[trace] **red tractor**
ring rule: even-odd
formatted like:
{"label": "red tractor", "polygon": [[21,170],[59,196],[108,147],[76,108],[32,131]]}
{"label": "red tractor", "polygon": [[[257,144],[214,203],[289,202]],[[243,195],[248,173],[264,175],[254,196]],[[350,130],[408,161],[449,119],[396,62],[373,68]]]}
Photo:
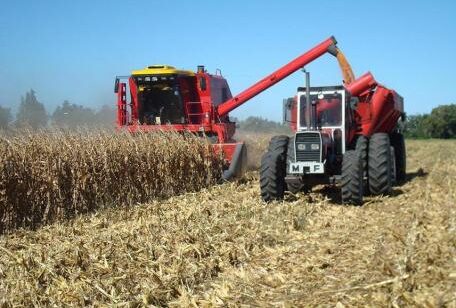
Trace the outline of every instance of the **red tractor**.
{"label": "red tractor", "polygon": [[392,184],[405,179],[405,152],[404,141],[397,122],[404,118],[403,99],[396,92],[378,84],[370,73],[355,79],[349,64],[337,46],[335,38],[332,36],[232,98],[227,81],[218,73],[213,75],[206,72],[203,66],[198,66],[196,73],[164,65],[155,65],[134,72],[128,78],[130,100],[127,104],[127,84],[116,77],[115,91],[118,96],[118,126],[132,132],[160,130],[187,131],[209,138],[217,152],[222,151],[226,160],[226,165],[223,177],[227,179],[241,176],[246,168],[246,149],[244,143],[234,141],[235,123],[229,120],[229,112],[324,54],[328,53],[336,57],[340,65],[345,82],[343,86],[310,87],[308,73],[306,88],[299,88],[296,96],[285,104],[286,118],[295,132],[294,137],[280,136],[272,138],[267,151],[262,158],[260,176],[262,199],[268,201],[283,198],[286,189],[293,192],[307,189],[317,184],[341,182],[342,202],[361,203],[365,185],[373,195],[390,193]]}
{"label": "red tractor", "polygon": [[272,138],[267,151],[262,157],[260,175],[262,199],[266,201],[283,198],[285,190],[295,193],[299,191],[309,191],[313,185],[341,183],[341,198],[344,203],[361,204],[365,193],[378,194],[389,194],[394,184],[404,181],[406,164],[404,138],[400,131],[401,125],[400,121],[404,119],[403,100],[396,92],[378,84],[370,73],[366,74],[358,79],[339,86],[309,87],[309,75],[306,71],[306,87],[299,88],[296,97],[284,101],[284,117],[295,132],[293,136],[277,136]]}

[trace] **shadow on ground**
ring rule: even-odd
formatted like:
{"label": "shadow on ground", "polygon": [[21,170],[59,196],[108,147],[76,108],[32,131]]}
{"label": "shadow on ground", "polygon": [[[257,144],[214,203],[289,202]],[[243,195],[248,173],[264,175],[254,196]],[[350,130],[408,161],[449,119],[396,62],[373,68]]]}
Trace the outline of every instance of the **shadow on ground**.
{"label": "shadow on ground", "polygon": [[[321,194],[329,199],[331,203],[340,205],[342,204],[340,187],[335,185],[329,185],[319,188],[315,189],[314,192]],[[420,167],[417,171],[408,173],[406,175],[406,179],[403,183],[397,184],[394,186],[390,195],[391,197],[395,197],[400,195],[404,193],[404,192],[400,187],[413,180],[420,177],[425,177],[429,174]],[[367,187],[365,187],[365,196],[371,196],[369,192]]]}

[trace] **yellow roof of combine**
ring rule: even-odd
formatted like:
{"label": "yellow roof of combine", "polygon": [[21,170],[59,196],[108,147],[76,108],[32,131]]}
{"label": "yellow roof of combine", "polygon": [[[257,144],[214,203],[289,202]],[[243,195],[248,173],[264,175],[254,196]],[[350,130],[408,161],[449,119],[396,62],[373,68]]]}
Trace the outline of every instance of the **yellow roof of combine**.
{"label": "yellow roof of combine", "polygon": [[174,74],[181,75],[194,76],[195,74],[194,72],[186,70],[180,70],[175,68],[175,67],[167,65],[153,65],[147,67],[143,69],[137,70],[132,71],[132,75],[170,75]]}

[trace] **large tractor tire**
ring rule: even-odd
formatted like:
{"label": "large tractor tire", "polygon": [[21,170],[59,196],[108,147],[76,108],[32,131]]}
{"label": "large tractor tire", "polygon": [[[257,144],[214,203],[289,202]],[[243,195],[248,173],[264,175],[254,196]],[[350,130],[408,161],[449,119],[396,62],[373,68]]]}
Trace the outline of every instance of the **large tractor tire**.
{"label": "large tractor tire", "polygon": [[288,143],[288,136],[276,136],[271,139],[268,150],[262,157],[260,169],[260,179],[261,197],[266,202],[283,199],[284,194],[286,187],[285,179],[286,171],[286,155]]}
{"label": "large tractor tire", "polygon": [[[288,171],[290,161],[291,162],[295,162],[296,161],[295,154],[295,137],[290,137],[288,143],[286,158],[286,167]],[[288,182],[290,183],[286,183],[287,187],[286,190],[290,191],[291,193],[295,194],[302,191],[306,191],[306,192],[310,190],[311,189],[302,183],[294,183]]]}
{"label": "large tractor tire", "polygon": [[356,141],[356,150],[359,154],[362,161],[363,169],[363,174],[365,170],[366,172],[367,170],[367,165],[368,145],[368,138],[364,136],[359,136]]}
{"label": "large tractor tire", "polygon": [[395,158],[395,151],[393,146],[390,146],[391,165],[391,182],[392,186],[395,186],[397,183],[397,172]]}
{"label": "large tractor tire", "polygon": [[370,193],[374,195],[389,194],[392,189],[392,159],[389,136],[385,133],[377,133],[372,135],[369,142],[368,157],[368,175],[369,189]]}
{"label": "large tractor tire", "polygon": [[364,179],[363,162],[361,156],[359,152],[355,150],[347,150],[343,156],[341,182],[341,188],[342,202],[348,204],[362,205],[363,199],[363,189],[364,185],[363,177]]}
{"label": "large tractor tire", "polygon": [[401,184],[406,181],[406,150],[405,146],[404,137],[401,133],[393,132],[395,133],[390,134],[390,138],[391,146],[393,146],[395,155],[396,177],[396,183]]}
{"label": "large tractor tire", "polygon": [[289,143],[289,137],[285,135],[278,135],[280,136],[275,136],[271,138],[270,143],[269,141],[268,151],[273,152],[277,152],[286,155],[288,143]]}

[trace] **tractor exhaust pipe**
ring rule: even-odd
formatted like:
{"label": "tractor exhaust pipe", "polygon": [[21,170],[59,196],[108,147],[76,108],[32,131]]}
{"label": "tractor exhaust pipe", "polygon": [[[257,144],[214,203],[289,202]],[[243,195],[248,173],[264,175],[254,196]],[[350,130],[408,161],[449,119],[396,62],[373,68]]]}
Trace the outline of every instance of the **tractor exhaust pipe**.
{"label": "tractor exhaust pipe", "polygon": [[314,132],[315,131],[318,129],[317,126],[317,102],[318,101],[314,100],[312,102],[312,123],[311,128]]}
{"label": "tractor exhaust pipe", "polygon": [[310,72],[306,71],[303,67],[304,74],[305,72],[306,86],[306,109],[307,111],[305,115],[306,117],[306,125],[309,127],[311,124],[312,117],[311,112],[313,113],[312,109],[311,111],[310,92]]}

